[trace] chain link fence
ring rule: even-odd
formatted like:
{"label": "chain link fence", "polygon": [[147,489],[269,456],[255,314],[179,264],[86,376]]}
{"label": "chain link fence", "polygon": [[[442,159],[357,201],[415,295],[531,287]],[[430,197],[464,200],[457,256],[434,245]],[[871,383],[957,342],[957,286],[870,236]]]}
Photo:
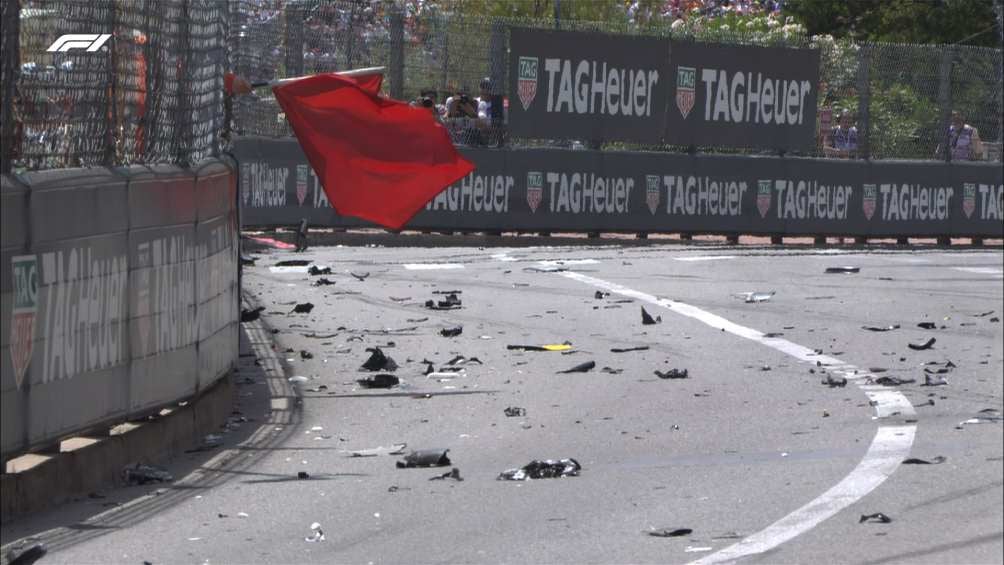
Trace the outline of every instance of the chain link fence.
{"label": "chain link fence", "polygon": [[[849,157],[944,159],[938,152],[948,127],[950,110],[959,109],[980,133],[987,160],[1001,160],[1001,50],[961,46],[860,44],[812,38],[796,33],[767,35],[722,29],[696,37],[693,32],[659,20],[644,26],[545,19],[487,18],[446,12],[409,3],[399,10],[393,4],[345,0],[293,0],[276,10],[273,3],[240,0],[234,63],[255,81],[369,66],[387,66],[386,92],[396,98],[435,105],[457,144],[504,145],[513,147],[554,146],[616,150],[686,151],[683,147],[588,140],[511,138],[504,132],[506,100],[500,117],[477,130],[476,99],[505,95],[509,28],[514,26],[646,35],[736,44],[820,48],[822,93],[818,110],[819,135],[813,156],[847,156],[831,149],[835,142],[831,133],[842,118],[857,130],[858,148]],[[260,97],[241,100],[235,114],[238,133],[280,136],[292,134],[273,98],[263,93]],[[698,151],[738,153],[763,152],[753,148],[701,147]]]}
{"label": "chain link fence", "polygon": [[[687,151],[684,147],[589,140],[512,138],[506,132],[508,30],[514,26],[656,36],[736,44],[820,48],[821,78],[815,156],[849,156],[834,150],[833,129],[842,119],[857,130],[857,148],[848,155],[860,158],[946,158],[944,147],[951,109],[959,110],[983,138],[983,159],[1001,160],[1001,50],[961,46],[858,44],[786,32],[770,34],[719,29],[699,33],[657,19],[643,25],[539,19],[494,18],[448,13],[424,3],[359,0],[141,0],[94,2],[87,0],[3,0],[4,170],[138,163],[190,163],[224,150],[229,132],[271,136],[293,135],[270,91],[233,99],[232,110],[223,98],[223,74],[228,68],[253,82],[372,66],[386,67],[385,93],[393,97],[434,107],[458,144],[522,147],[551,146],[613,150]],[[45,49],[66,33],[110,33],[112,38],[96,52],[81,50],[51,53]],[[699,147],[699,151],[725,153],[763,152],[753,148]],[[495,101],[493,115],[478,119],[478,99]]]}
{"label": "chain link fence", "polygon": [[[4,171],[144,163],[190,164],[221,153],[227,128],[224,106],[223,77],[228,65],[229,3],[212,0],[140,0],[118,1],[62,0],[2,0],[4,11],[4,110],[11,112],[9,145],[5,130]],[[51,51],[54,42],[68,34],[90,34],[82,43],[64,43]]]}

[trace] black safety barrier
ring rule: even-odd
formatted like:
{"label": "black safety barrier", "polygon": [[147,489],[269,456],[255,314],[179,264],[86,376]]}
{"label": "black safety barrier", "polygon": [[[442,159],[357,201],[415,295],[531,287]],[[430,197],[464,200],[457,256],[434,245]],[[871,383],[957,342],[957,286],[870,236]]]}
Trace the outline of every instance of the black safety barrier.
{"label": "black safety barrier", "polygon": [[[460,151],[478,166],[475,171],[439,194],[406,227],[423,230],[624,232],[862,236],[953,236],[1000,237],[1004,234],[1001,166],[991,163],[949,163],[929,161],[869,161],[778,157],[582,151],[559,149],[504,150],[469,148]],[[366,222],[335,213],[295,139],[250,138],[237,139],[233,152],[239,163],[243,227],[290,226],[306,218],[312,226],[343,227],[371,226]]]}
{"label": "black safety barrier", "polygon": [[2,247],[0,251],[2,406],[2,459],[30,450],[51,447],[63,437],[137,417],[200,393],[225,375],[236,361],[238,320],[236,178],[232,166],[214,159],[191,169],[168,166],[52,170],[2,177]]}

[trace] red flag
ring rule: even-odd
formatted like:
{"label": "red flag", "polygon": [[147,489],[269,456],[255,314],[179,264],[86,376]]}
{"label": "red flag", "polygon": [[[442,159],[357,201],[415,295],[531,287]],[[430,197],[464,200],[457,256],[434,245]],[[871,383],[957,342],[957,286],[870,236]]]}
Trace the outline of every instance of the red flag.
{"label": "red flag", "polygon": [[475,166],[457,153],[446,129],[436,121],[428,109],[412,107],[406,103],[383,98],[374,93],[372,80],[365,77],[348,78],[332,74],[324,74],[273,87],[274,93],[333,206],[339,214],[362,218],[393,229],[400,229],[429,201],[448,186],[474,170]]}

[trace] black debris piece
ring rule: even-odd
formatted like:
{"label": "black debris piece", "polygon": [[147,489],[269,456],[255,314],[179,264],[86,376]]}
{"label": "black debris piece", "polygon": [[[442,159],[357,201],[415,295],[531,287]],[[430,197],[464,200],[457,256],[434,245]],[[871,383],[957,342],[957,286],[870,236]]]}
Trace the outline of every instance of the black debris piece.
{"label": "black debris piece", "polygon": [[324,286],[333,285],[336,283],[324,277],[322,277],[312,283],[312,286]]}
{"label": "black debris piece", "polygon": [[611,374],[621,374],[623,371],[623,369],[617,369],[610,367],[606,366],[601,369],[601,372]]}
{"label": "black debris piece", "polygon": [[459,482],[464,480],[460,475],[459,468],[454,468],[450,471],[430,478],[429,480],[442,480],[451,479]]}
{"label": "black debris piece", "polygon": [[520,468],[507,470],[498,475],[497,480],[519,481],[531,479],[558,478],[578,476],[582,467],[575,459],[568,458],[559,460],[535,460]]}
{"label": "black debris piece", "polygon": [[917,324],[917,327],[924,329],[933,330],[937,327],[935,323],[931,322],[922,322]]}
{"label": "black debris piece", "polygon": [[610,293],[597,290],[594,295],[594,298],[598,300],[602,299],[605,297],[610,295]]}
{"label": "black debris piece", "polygon": [[847,274],[856,273],[860,272],[860,268],[851,266],[842,266],[838,267],[829,267],[825,269],[825,273],[830,274]]}
{"label": "black debris piece", "polygon": [[924,373],[925,381],[921,386],[945,386],[949,384],[947,380],[943,377],[937,374],[928,374]]}
{"label": "black debris piece", "polygon": [[451,465],[451,461],[447,455],[449,449],[426,449],[413,451],[405,456],[404,460],[396,463],[397,468],[431,467],[446,466]]}
{"label": "black debris piece", "polygon": [[399,302],[404,302],[411,299],[411,297],[397,297],[391,296],[389,297],[392,301]]}
{"label": "black debris piece", "polygon": [[8,562],[9,565],[31,565],[46,555],[48,550],[40,543],[34,545],[18,555],[15,556],[14,552],[10,551],[7,556]]}
{"label": "black debris piece", "polygon": [[430,362],[426,362],[427,366],[424,372],[423,371],[423,375],[427,375],[436,372],[434,364]]}
{"label": "black debris piece", "polygon": [[684,369],[680,370],[681,369],[672,368],[665,372],[657,370],[653,371],[655,375],[662,379],[684,379],[689,377],[688,370]]}
{"label": "black debris piece", "polygon": [[135,484],[144,485],[153,482],[170,482],[174,480],[172,475],[165,470],[157,467],[137,463],[135,465],[126,467],[123,471],[123,477],[126,484]]}
{"label": "black debris piece", "polygon": [[307,260],[284,260],[276,263],[275,266],[307,266],[311,264],[311,261]]}
{"label": "black debris piece", "polygon": [[[548,346],[526,345],[519,344],[515,345],[509,344],[511,345],[507,345],[507,350],[539,351],[560,351],[564,348],[556,348],[553,346]],[[562,345],[570,345],[570,343],[566,342]]]}
{"label": "black debris piece", "polygon": [[526,414],[526,409],[522,407],[511,406],[504,409],[504,412],[507,417],[524,417]]}
{"label": "black debris piece", "polygon": [[921,344],[916,344],[912,343],[908,344],[908,348],[915,350],[926,350],[931,348],[936,341],[936,338],[929,338],[927,341]]}
{"label": "black debris piece", "polygon": [[562,374],[582,372],[588,372],[592,370],[596,365],[595,361],[587,361],[571,368],[563,371],[558,371],[558,374]]}
{"label": "black debris piece", "polygon": [[927,460],[916,458],[910,458],[906,459],[901,463],[905,465],[910,464],[927,465],[944,463],[948,459],[944,456],[940,456],[940,455],[933,458],[929,461]]}
{"label": "black debris piece", "polygon": [[689,528],[664,528],[660,529],[647,531],[648,535],[655,537],[682,537],[690,534],[694,531]]}
{"label": "black debris piece", "polygon": [[307,472],[303,471],[299,471],[297,475],[297,478],[303,480],[308,479],[311,477],[310,476]]}
{"label": "black debris piece", "polygon": [[429,320],[429,318],[428,317],[425,317],[421,318],[410,318],[406,320],[407,322],[412,323],[419,323],[424,322]]}
{"label": "black debris piece", "polygon": [[315,265],[311,265],[308,271],[308,275],[312,276],[327,275],[332,274],[331,267],[326,267],[320,268]]}
{"label": "black debris piece", "polygon": [[620,353],[638,351],[642,351],[649,350],[649,346],[635,346],[637,347],[621,348],[611,348],[610,352],[616,353]]}
{"label": "black debris piece", "polygon": [[367,378],[357,379],[357,383],[364,388],[373,388],[386,389],[391,388],[399,384],[400,382],[399,378],[391,374],[381,373]]}
{"label": "black debris piece", "polygon": [[307,302],[307,303],[296,304],[291,312],[292,313],[310,313],[314,307],[312,303]]}
{"label": "black debris piece", "polygon": [[354,272],[350,272],[349,274],[355,278],[360,281],[363,281],[370,276],[369,272],[358,274]]}
{"label": "black debris piece", "polygon": [[644,307],[641,307],[642,325],[654,325],[662,322],[661,317],[654,318],[646,311]]}
{"label": "black debris piece", "polygon": [[368,348],[364,351],[371,352],[369,359],[361,366],[361,370],[374,371],[394,371],[398,369],[397,363],[390,357],[385,355],[378,346],[373,348]]}
{"label": "black debris piece", "polygon": [[440,330],[440,335],[444,337],[455,337],[461,335],[463,330],[463,326],[457,326],[450,328],[444,328]]}
{"label": "black debris piece", "polygon": [[875,332],[885,332],[895,330],[900,328],[900,325],[896,324],[897,325],[881,326],[862,326],[862,329]]}
{"label": "black debris piece", "polygon": [[302,218],[296,231],[295,246],[294,252],[303,252],[307,250],[308,246],[308,221],[306,218]]}
{"label": "black debris piece", "polygon": [[256,321],[260,318],[260,314],[266,309],[260,306],[253,309],[242,309],[241,314],[241,322],[244,323]]}
{"label": "black debris piece", "polygon": [[785,334],[782,332],[769,332],[764,334],[765,339],[766,338],[774,338],[783,336]]}
{"label": "black debris piece", "polygon": [[240,255],[240,266],[254,266],[257,259],[244,255]]}
{"label": "black debris piece", "polygon": [[883,513],[879,512],[880,513],[868,514],[862,514],[859,520],[859,523],[871,522],[876,523],[888,523],[893,522],[891,518]]}
{"label": "black debris piece", "polygon": [[310,352],[306,350],[300,350],[300,358],[304,360],[313,359],[314,357],[313,353]]}
{"label": "black debris piece", "polygon": [[978,314],[976,314],[975,317],[986,317],[991,315],[995,312],[993,311],[988,311]]}
{"label": "black debris piece", "polygon": [[448,310],[462,308],[462,302],[458,297],[456,293],[451,293],[446,295],[445,299],[437,301],[435,300],[427,300],[424,307],[435,310]]}
{"label": "black debris piece", "polygon": [[847,379],[843,377],[835,378],[828,374],[827,374],[825,379],[820,383],[826,385],[827,385],[831,388],[844,387],[847,385]]}
{"label": "black debris piece", "polygon": [[435,290],[432,294],[451,295],[462,294],[462,290]]}
{"label": "black debris piece", "polygon": [[877,378],[872,381],[876,384],[884,386],[899,386],[904,384],[908,384],[916,382],[915,379],[903,379],[895,377],[889,376],[885,376]]}
{"label": "black debris piece", "polygon": [[993,317],[988,320],[992,323],[998,323],[1000,322],[1000,318],[998,317]]}

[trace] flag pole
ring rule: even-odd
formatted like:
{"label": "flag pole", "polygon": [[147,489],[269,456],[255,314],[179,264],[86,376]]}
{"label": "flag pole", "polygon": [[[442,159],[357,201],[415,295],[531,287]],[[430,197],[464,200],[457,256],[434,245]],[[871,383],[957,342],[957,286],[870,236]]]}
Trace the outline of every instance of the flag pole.
{"label": "flag pole", "polygon": [[[376,74],[383,74],[386,69],[384,66],[378,66],[335,72],[335,74],[349,77]],[[251,88],[268,87],[272,87],[289,83],[317,75],[304,75],[306,76],[284,78],[268,81],[255,82],[250,84]]]}

